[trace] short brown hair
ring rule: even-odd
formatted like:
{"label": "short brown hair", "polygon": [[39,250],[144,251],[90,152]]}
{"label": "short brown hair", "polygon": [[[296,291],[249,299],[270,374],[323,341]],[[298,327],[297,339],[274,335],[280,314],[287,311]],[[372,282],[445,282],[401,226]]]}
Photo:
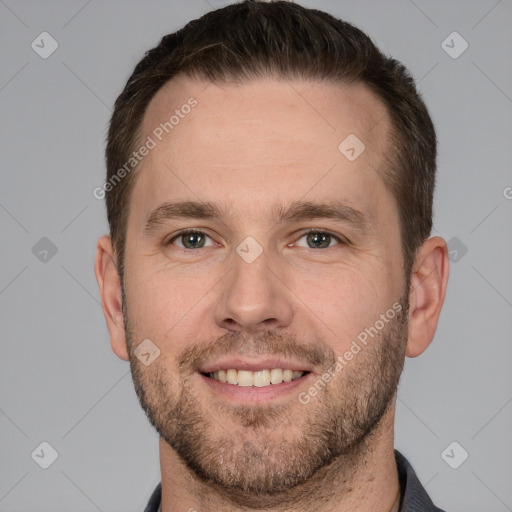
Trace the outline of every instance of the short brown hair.
{"label": "short brown hair", "polygon": [[[384,104],[390,117],[392,127],[385,164],[381,172],[384,182],[396,200],[400,220],[401,240],[407,283],[417,249],[430,234],[432,226],[432,207],[436,167],[436,137],[434,127],[425,105],[416,89],[413,78],[401,63],[382,54],[367,35],[352,25],[321,11],[285,1],[265,2],[246,0],[208,13],[174,33],[164,36],[156,47],[148,51],[136,67],[116,101],[109,129],[106,149],[107,183],[125,165],[140,140],[143,117],[150,101],[164,84],[179,74],[212,82],[247,82],[258,78],[297,79],[338,83],[361,83],[370,89]],[[107,215],[120,275],[123,280],[124,251],[130,194],[135,174],[129,173],[106,191]]]}

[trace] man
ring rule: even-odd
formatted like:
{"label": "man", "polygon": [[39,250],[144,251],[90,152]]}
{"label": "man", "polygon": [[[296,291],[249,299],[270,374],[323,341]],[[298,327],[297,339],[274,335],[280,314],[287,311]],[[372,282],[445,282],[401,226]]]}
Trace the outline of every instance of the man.
{"label": "man", "polygon": [[419,356],[433,339],[446,291],[448,275],[447,245],[441,237],[430,237],[436,162],[436,139],[432,122],[408,72],[399,62],[384,57],[363,32],[327,14],[282,1],[271,3],[247,1],[211,12],[168,37],[143,57],[117,100],[108,135],[106,197],[110,234],[99,239],[95,269],[114,353],[129,363],[140,404],[160,436],[161,481],[145,510],[177,511],[302,510],[368,512],[437,511],[408,462],[392,445],[396,392],[405,357]]}

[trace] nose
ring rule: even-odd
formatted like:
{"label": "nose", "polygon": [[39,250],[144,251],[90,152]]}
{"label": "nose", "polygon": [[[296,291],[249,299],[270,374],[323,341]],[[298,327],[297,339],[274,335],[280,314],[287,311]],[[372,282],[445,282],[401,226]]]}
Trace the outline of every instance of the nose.
{"label": "nose", "polygon": [[292,323],[293,313],[291,294],[283,283],[284,277],[279,275],[278,266],[271,263],[269,255],[264,251],[258,258],[250,263],[246,261],[235,252],[231,256],[231,270],[223,281],[221,291],[215,310],[215,321],[221,328],[231,331],[242,331],[253,334],[265,331],[288,327]]}

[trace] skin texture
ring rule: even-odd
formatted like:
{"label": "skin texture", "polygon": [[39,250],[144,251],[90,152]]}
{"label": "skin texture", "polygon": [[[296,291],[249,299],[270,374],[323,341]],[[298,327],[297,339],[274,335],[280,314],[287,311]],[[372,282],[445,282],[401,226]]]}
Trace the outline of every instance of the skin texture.
{"label": "skin texture", "polygon": [[[159,433],[163,510],[317,510],[390,511],[399,487],[393,452],[393,425],[397,384],[405,358],[420,355],[433,339],[446,290],[448,266],[446,242],[438,237],[429,238],[418,251],[409,287],[405,280],[396,203],[380,177],[390,123],[383,104],[363,86],[268,80],[243,84],[214,84],[178,77],[166,84],[151,101],[143,122],[142,141],[192,96],[198,105],[142,160],[131,198],[127,230],[124,287],[122,291],[110,237],[104,236],[98,242],[95,269],[114,353],[130,363],[136,391],[146,414]],[[266,399],[258,388],[245,388],[256,400],[230,396],[209,385],[199,371],[227,356],[250,363],[274,355],[293,367],[310,371],[288,391]],[[362,331],[372,326],[395,304],[403,309],[305,405],[298,400],[344,354]],[[298,200],[321,205],[336,201],[361,212],[365,226],[329,218],[279,220],[276,214]],[[149,233],[144,228],[151,213],[165,202],[209,202],[223,208],[222,215],[209,218],[176,218],[159,221]],[[351,133],[366,144],[360,157],[350,162],[337,147]],[[159,348],[161,354],[147,367],[132,352],[146,338]],[[205,248],[186,249],[178,232],[190,227],[207,235]],[[249,264],[236,249],[250,235],[263,251]],[[316,229],[332,234],[324,249],[309,247],[308,229]]]}

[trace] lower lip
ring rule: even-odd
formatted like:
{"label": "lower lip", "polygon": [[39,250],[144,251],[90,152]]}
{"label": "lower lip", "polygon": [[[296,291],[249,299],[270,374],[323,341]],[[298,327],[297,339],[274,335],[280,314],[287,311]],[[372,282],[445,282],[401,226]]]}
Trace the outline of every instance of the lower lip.
{"label": "lower lip", "polygon": [[245,403],[258,402],[260,403],[272,401],[286,396],[294,392],[305,383],[312,374],[308,373],[297,379],[289,382],[285,382],[278,384],[272,384],[263,387],[249,386],[240,386],[221,382],[212,378],[199,374],[204,383],[209,386],[215,393],[220,394],[233,401]]}

